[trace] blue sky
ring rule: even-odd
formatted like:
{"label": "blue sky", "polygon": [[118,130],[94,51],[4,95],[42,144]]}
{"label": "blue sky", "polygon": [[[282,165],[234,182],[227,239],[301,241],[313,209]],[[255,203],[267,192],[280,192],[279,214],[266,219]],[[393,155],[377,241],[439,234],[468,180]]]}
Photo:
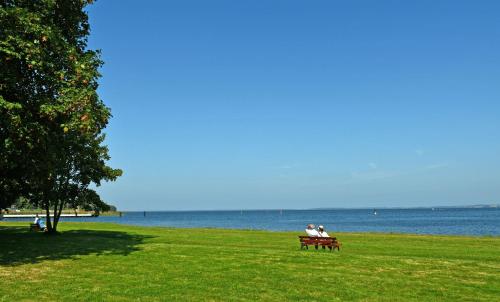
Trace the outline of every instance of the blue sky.
{"label": "blue sky", "polygon": [[413,206],[454,205],[500,202],[500,2],[496,1],[201,1],[101,1],[89,7],[92,31],[88,46],[101,49],[105,64],[99,92],[103,100],[111,107],[114,116],[107,130],[112,165],[124,169],[124,176],[114,183],[107,183],[98,189],[103,198],[123,210],[169,210]]}

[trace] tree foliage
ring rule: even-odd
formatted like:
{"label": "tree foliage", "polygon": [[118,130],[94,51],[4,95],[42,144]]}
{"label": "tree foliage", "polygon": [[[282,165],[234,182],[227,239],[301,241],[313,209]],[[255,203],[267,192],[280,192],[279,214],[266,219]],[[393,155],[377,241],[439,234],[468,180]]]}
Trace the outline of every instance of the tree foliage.
{"label": "tree foliage", "polygon": [[[87,38],[89,34],[89,24],[85,6],[93,1],[69,0],[0,0],[0,151],[2,156],[0,160],[0,193],[10,199],[23,195],[35,205],[46,209],[48,230],[55,233],[61,210],[68,205],[77,206],[79,202],[92,200],[95,207],[103,206],[102,200],[88,188],[90,184],[100,185],[102,180],[111,181],[121,175],[121,170],[111,169],[106,163],[109,159],[107,146],[103,145],[104,136],[102,132],[111,116],[110,109],[102,102],[97,93],[100,66],[103,64],[98,51],[87,49]],[[49,211],[55,212],[53,222],[49,218]]]}

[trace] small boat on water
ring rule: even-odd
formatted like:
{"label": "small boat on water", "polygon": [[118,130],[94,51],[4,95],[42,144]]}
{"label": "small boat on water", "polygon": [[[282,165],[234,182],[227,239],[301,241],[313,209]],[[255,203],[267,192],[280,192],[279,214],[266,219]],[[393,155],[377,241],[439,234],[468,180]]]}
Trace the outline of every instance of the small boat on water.
{"label": "small boat on water", "polygon": [[373,215],[377,215],[377,210],[374,210],[373,213]]}

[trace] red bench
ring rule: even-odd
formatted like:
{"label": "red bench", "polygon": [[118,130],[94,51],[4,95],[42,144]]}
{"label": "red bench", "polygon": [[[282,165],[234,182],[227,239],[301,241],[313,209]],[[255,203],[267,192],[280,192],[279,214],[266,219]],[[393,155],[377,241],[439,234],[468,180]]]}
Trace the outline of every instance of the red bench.
{"label": "red bench", "polygon": [[36,224],[32,223],[30,225],[30,231],[34,231],[36,232],[41,231],[41,229],[39,225],[40,224]]}
{"label": "red bench", "polygon": [[47,227],[41,228],[39,224],[37,224],[31,223],[30,226],[30,231],[39,232],[45,232],[47,231]]}
{"label": "red bench", "polygon": [[314,246],[317,250],[318,246],[322,246],[323,248],[328,247],[331,251],[335,249],[339,250],[340,252],[340,243],[337,239],[336,237],[315,237],[303,236],[299,236],[299,240],[301,245],[302,250],[305,246],[307,250],[309,245]]}

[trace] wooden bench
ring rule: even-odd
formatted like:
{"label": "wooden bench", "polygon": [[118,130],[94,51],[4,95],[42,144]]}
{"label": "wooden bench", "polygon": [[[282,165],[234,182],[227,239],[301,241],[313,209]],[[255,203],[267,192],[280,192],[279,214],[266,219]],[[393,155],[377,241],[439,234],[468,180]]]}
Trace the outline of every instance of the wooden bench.
{"label": "wooden bench", "polygon": [[32,223],[30,225],[30,231],[34,231],[36,232],[41,231],[41,229],[39,225],[40,224],[36,224]]}
{"label": "wooden bench", "polygon": [[42,228],[39,224],[37,224],[31,223],[30,226],[30,231],[39,232],[47,232],[47,228],[45,227]]}
{"label": "wooden bench", "polygon": [[337,239],[336,237],[315,237],[303,236],[299,236],[299,240],[301,245],[302,250],[305,246],[307,250],[309,245],[314,246],[317,250],[318,246],[322,246],[323,248],[328,247],[331,251],[335,249],[339,250],[340,252],[340,243]]}

